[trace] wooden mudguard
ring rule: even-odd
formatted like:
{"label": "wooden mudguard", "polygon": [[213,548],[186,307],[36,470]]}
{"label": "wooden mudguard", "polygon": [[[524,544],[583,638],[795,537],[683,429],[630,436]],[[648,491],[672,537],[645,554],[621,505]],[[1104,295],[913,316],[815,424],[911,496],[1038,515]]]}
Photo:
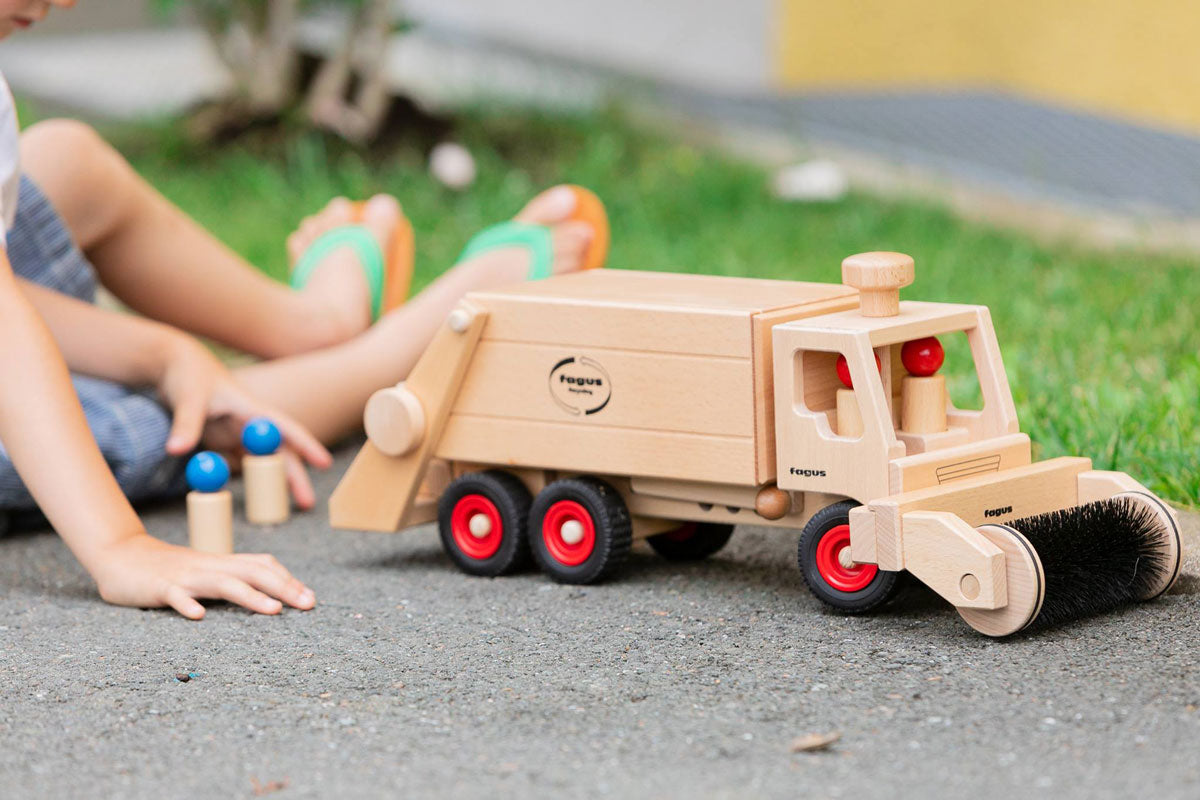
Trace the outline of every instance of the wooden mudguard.
{"label": "wooden mudguard", "polygon": [[487,313],[464,302],[458,309],[468,311],[470,318],[465,328],[456,331],[449,323],[444,323],[404,384],[421,402],[428,427],[420,443],[412,452],[400,457],[386,456],[368,440],[356,457],[329,500],[331,527],[388,532],[395,532],[414,500],[429,462],[433,454],[487,319]]}

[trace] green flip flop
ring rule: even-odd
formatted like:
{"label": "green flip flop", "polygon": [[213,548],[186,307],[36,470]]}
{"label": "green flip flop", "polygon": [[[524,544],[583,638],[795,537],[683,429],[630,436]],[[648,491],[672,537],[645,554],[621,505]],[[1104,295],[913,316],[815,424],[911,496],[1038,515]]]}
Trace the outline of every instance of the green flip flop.
{"label": "green flip flop", "polygon": [[500,223],[485,229],[474,236],[467,244],[459,257],[458,263],[486,252],[502,248],[515,246],[527,248],[531,258],[528,280],[539,280],[547,278],[552,274],[553,260],[553,249],[550,228],[546,226],[509,221]]}
{"label": "green flip flop", "polygon": [[303,288],[307,284],[318,265],[334,251],[343,247],[349,247],[353,249],[361,266],[369,288],[371,307],[371,322],[376,321],[382,312],[385,276],[385,257],[377,242],[368,229],[360,225],[348,225],[332,229],[319,236],[299,259],[290,277],[290,285],[295,289]]}

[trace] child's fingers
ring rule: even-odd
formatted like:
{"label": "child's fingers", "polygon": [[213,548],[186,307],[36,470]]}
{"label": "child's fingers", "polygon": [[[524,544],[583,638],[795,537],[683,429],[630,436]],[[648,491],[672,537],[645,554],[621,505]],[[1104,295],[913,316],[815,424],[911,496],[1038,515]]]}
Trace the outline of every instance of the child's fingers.
{"label": "child's fingers", "polygon": [[281,452],[284,459],[285,469],[290,492],[298,507],[303,510],[311,509],[316,503],[315,492],[310,477],[302,462],[295,452],[288,448],[284,448]]}
{"label": "child's fingers", "polygon": [[164,599],[165,603],[186,618],[193,620],[201,620],[205,614],[205,608],[184,589],[177,585],[170,585],[166,590]]}
{"label": "child's fingers", "polygon": [[282,570],[289,575],[291,574],[276,557],[268,553],[240,553],[235,556],[240,560],[250,561],[263,564],[274,569]]}
{"label": "child's fingers", "polygon": [[174,407],[171,430],[166,445],[167,452],[173,455],[184,455],[195,448],[200,439],[207,416],[207,409],[205,397],[188,397],[178,402]]}
{"label": "child's fingers", "polygon": [[308,463],[320,469],[328,468],[332,463],[332,457],[326,447],[301,424],[281,413],[277,413],[272,418],[279,429],[283,439]]}
{"label": "child's fingers", "polygon": [[242,388],[232,385],[228,386],[232,391],[222,398],[221,406],[223,411],[230,413],[243,425],[252,418],[260,416],[269,418],[279,430],[283,441],[297,451],[309,464],[324,469],[332,464],[332,456],[316,437],[304,426],[282,411],[260,403],[252,397]]}
{"label": "child's fingers", "polygon": [[237,554],[232,557],[235,563],[236,574],[253,583],[244,576],[248,574],[256,574],[261,571],[269,573],[285,581],[294,581],[302,589],[306,588],[294,577],[290,571],[273,556],[269,554]]}
{"label": "child's fingers", "polygon": [[296,451],[306,462],[320,469],[328,468],[332,463],[332,456],[327,449],[306,427],[282,412],[271,408],[255,405],[248,405],[240,409],[243,423],[256,416],[269,417],[279,430],[284,443]]}
{"label": "child's fingers", "polygon": [[296,608],[306,610],[313,607],[315,600],[315,594],[281,566],[275,567],[261,562],[238,558],[231,572],[251,586]]}
{"label": "child's fingers", "polygon": [[209,590],[216,599],[222,599],[236,604],[261,614],[270,615],[278,614],[282,609],[282,602],[259,591],[240,579],[228,574],[217,574],[209,585]]}

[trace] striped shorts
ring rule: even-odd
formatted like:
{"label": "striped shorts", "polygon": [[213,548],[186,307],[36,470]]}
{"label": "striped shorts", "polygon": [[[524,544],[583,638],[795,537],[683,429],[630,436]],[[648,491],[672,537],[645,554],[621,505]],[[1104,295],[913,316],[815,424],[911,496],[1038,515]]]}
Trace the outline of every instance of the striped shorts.
{"label": "striped shorts", "polygon": [[[164,450],[172,415],[147,391],[81,375],[72,375],[73,384],[96,442],[125,494],[133,501],[181,494],[186,488],[182,476],[186,459],[168,456]],[[17,277],[87,302],[95,302],[97,280],[94,268],[73,242],[61,218],[33,182],[22,176],[16,218],[8,236],[8,256]],[[0,532],[13,522],[39,523],[36,505],[13,466],[0,441]]]}

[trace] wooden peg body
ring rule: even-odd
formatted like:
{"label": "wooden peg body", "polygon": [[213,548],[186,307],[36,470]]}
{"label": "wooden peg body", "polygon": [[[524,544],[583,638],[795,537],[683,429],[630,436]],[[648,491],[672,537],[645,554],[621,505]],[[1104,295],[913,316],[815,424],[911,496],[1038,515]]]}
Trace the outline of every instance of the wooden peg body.
{"label": "wooden peg body", "polygon": [[275,453],[268,455],[246,455],[243,459],[243,470],[245,490],[245,506],[247,520],[253,524],[264,525],[280,524],[288,519],[290,512],[290,505],[284,460],[281,454]]}
{"label": "wooden peg body", "polygon": [[946,395],[945,379],[943,375],[936,374],[928,377],[905,376],[902,381],[901,430],[910,433],[943,433],[947,428]]}
{"label": "wooden peg body", "polygon": [[214,492],[190,491],[187,496],[187,511],[190,547],[201,552],[219,554],[229,554],[233,552],[232,495],[228,489]]}
{"label": "wooden peg body", "polygon": [[836,400],[837,426],[837,435],[850,438],[856,438],[863,435],[864,429],[861,411],[853,389],[837,389]]}

